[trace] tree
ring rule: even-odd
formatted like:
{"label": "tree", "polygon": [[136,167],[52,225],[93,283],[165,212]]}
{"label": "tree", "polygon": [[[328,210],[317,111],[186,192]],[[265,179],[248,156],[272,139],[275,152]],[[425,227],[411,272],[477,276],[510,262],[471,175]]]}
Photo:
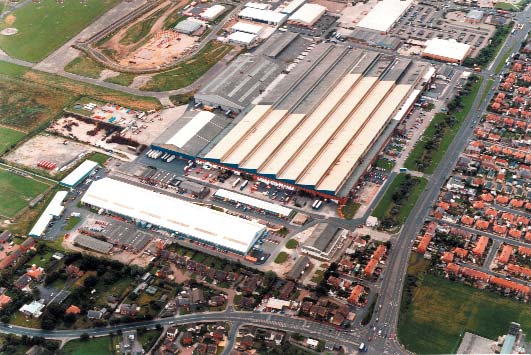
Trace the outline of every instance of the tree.
{"label": "tree", "polygon": [[89,334],[85,332],[80,335],[80,340],[83,341],[87,341],[89,338]]}
{"label": "tree", "polygon": [[98,283],[98,279],[96,276],[92,276],[92,275],[88,277],[87,277],[84,282],[84,286],[90,289],[91,289],[97,285]]}

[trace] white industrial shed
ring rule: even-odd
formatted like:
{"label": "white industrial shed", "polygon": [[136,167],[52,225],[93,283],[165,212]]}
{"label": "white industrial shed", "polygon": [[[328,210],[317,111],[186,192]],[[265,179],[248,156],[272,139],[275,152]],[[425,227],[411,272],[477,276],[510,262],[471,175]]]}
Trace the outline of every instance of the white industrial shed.
{"label": "white industrial shed", "polygon": [[426,46],[421,55],[428,58],[439,60],[447,62],[458,63],[462,63],[470,53],[471,46],[467,44],[458,42],[452,39],[446,40],[437,38],[433,38],[425,42]]}
{"label": "white industrial shed", "polygon": [[270,5],[264,3],[250,2],[246,4],[245,3],[245,7],[255,8],[256,9],[265,10],[270,9]]}
{"label": "white industrial shed", "polygon": [[70,188],[74,188],[76,186],[88,176],[99,164],[95,162],[90,160],[86,160],[82,163],[63,179],[60,183],[62,185]]}
{"label": "white industrial shed", "polygon": [[290,15],[297,10],[304,4],[305,4],[307,0],[292,0],[288,5],[283,8],[280,12]]}
{"label": "white industrial shed", "polygon": [[148,223],[166,230],[186,235],[191,238],[214,246],[241,254],[246,254],[265,231],[265,226],[258,223],[223,213],[215,210],[190,203],[137,186],[108,178],[105,178],[92,183],[82,199],[83,203],[132,219],[138,223]]}
{"label": "white industrial shed", "polygon": [[232,201],[253,207],[258,209],[263,210],[280,217],[286,218],[291,214],[293,210],[289,208],[262,200],[228,190],[220,189],[215,192],[214,197],[220,199],[224,200],[224,199]]}
{"label": "white industrial shed", "polygon": [[241,18],[248,19],[252,21],[264,23],[276,26],[282,25],[287,19],[287,15],[277,12],[270,10],[266,10],[258,9],[250,7],[246,7],[237,15]]}
{"label": "white industrial shed", "polygon": [[29,233],[29,236],[36,237],[41,237],[45,231],[49,224],[54,218],[58,217],[63,213],[64,207],[62,204],[68,193],[67,191],[58,191],[55,195],[39,218]]}
{"label": "white industrial shed", "polygon": [[185,125],[174,135],[165,143],[170,144],[175,146],[179,148],[183,148],[196,134],[212,120],[216,116],[212,112],[206,111],[200,111]]}
{"label": "white industrial shed", "polygon": [[212,21],[216,19],[218,17],[225,11],[226,7],[222,5],[216,4],[205,10],[200,16],[201,18],[206,20],[208,21]]}
{"label": "white industrial shed", "polygon": [[263,31],[263,27],[261,26],[240,21],[235,24],[231,27],[231,31],[234,32],[243,32],[258,35]]}
{"label": "white industrial shed", "polygon": [[411,0],[381,0],[369,12],[356,26],[359,27],[372,30],[386,33],[411,5],[413,1]]}
{"label": "white industrial shed", "polygon": [[258,35],[239,31],[230,34],[227,38],[228,42],[231,43],[238,44],[236,45],[248,46],[252,45],[256,40]]}
{"label": "white industrial shed", "polygon": [[326,7],[318,4],[304,4],[301,8],[288,18],[289,22],[304,26],[313,26],[314,23],[318,21],[321,16],[326,12]]}
{"label": "white industrial shed", "polygon": [[201,28],[202,24],[199,20],[191,19],[185,19],[177,24],[174,28],[175,31],[181,33],[187,34],[191,34]]}

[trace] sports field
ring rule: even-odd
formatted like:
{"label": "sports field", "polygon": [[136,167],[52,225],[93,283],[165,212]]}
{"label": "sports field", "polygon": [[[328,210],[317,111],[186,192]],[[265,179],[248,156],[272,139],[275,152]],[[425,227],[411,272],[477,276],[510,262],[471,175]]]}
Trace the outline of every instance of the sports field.
{"label": "sports field", "polygon": [[0,36],[0,48],[13,57],[32,62],[39,62],[77,34],[100,16],[119,2],[119,0],[76,1],[64,1],[61,5],[55,0],[42,0],[37,3],[32,2],[16,10],[5,18],[0,24],[0,30],[9,27],[17,28],[18,33],[10,36]]}
{"label": "sports field", "polygon": [[0,169],[0,215],[7,217],[13,217],[20,211],[28,205],[31,200],[48,189],[49,185],[43,182],[30,178],[18,175],[2,169]]}
{"label": "sports field", "polygon": [[90,355],[94,354],[103,355],[109,355],[113,354],[112,350],[112,346],[110,337],[98,337],[86,341],[76,340],[69,341],[63,348],[61,353],[67,355]]}
{"label": "sports field", "polygon": [[0,154],[4,153],[6,149],[13,145],[22,139],[25,135],[24,133],[14,130],[2,127],[0,127]]}
{"label": "sports field", "polygon": [[[423,266],[416,262],[417,266],[410,267],[408,274],[417,274],[416,287],[411,287],[411,296],[408,301],[407,291],[402,302],[398,333],[400,342],[405,345],[407,349],[420,354],[430,354],[455,353],[464,332],[468,331],[490,339],[495,339],[500,335],[506,334],[510,322],[517,322],[521,324],[524,330],[529,333],[531,329],[531,310],[528,305],[497,294],[492,292],[477,289],[459,282],[454,282],[435,275],[422,273]],[[412,259],[422,259],[417,254],[413,254]]]}

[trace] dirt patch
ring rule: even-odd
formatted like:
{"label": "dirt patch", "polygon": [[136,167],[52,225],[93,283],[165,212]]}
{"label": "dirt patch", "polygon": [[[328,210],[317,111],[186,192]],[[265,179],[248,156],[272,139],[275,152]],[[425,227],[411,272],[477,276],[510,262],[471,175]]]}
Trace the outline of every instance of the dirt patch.
{"label": "dirt patch", "polygon": [[103,81],[109,78],[112,78],[117,76],[121,74],[118,72],[107,69],[104,69],[100,74],[99,80]]}
{"label": "dirt patch", "polygon": [[61,168],[66,166],[75,161],[83,154],[86,154],[94,150],[94,149],[84,144],[75,142],[51,135],[47,134],[40,134],[29,140],[15,150],[10,152],[5,158],[7,161],[35,169],[41,169],[36,165],[41,161],[45,161],[53,163],[57,165],[56,169],[52,171],[42,169],[53,175],[57,174]]}
{"label": "dirt patch", "polygon": [[12,14],[9,14],[9,15],[5,17],[4,22],[9,26],[13,24],[16,20],[16,16]]}
{"label": "dirt patch", "polygon": [[153,76],[153,74],[146,74],[144,75],[140,75],[135,77],[130,87],[133,88],[139,89],[144,86],[150,81]]}

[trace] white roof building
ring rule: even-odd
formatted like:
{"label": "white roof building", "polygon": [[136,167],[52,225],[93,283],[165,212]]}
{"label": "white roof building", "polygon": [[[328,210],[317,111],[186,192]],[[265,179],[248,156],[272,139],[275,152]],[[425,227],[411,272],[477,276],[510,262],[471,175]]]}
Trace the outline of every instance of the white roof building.
{"label": "white roof building", "polygon": [[55,195],[37,221],[31,230],[28,235],[34,237],[41,237],[45,231],[49,224],[55,217],[59,217],[62,213],[65,207],[62,204],[68,193],[67,191],[58,191]]}
{"label": "white roof building", "polygon": [[207,111],[199,111],[193,118],[176,133],[165,143],[170,144],[175,146],[179,148],[183,148],[187,142],[188,142],[206,125],[215,117],[214,113]]}
{"label": "white roof building", "polygon": [[25,304],[18,310],[28,316],[30,316],[34,318],[39,318],[42,314],[42,310],[44,309],[45,305],[37,301],[33,301],[29,304]]}
{"label": "white roof building", "polygon": [[282,25],[287,19],[287,15],[277,12],[270,10],[266,10],[258,9],[250,7],[246,7],[237,15],[241,18],[243,18],[258,22],[260,22],[273,25],[278,26]]}
{"label": "white roof building", "polygon": [[326,12],[326,7],[318,4],[305,4],[292,15],[288,19],[289,22],[299,24],[305,26],[311,26],[318,21],[321,16]]}
{"label": "white roof building", "polygon": [[284,300],[273,298],[269,298],[266,304],[266,307],[272,309],[278,310],[282,310],[285,307],[290,307],[291,303],[291,301]]}
{"label": "white roof building", "polygon": [[261,26],[240,21],[235,24],[231,27],[231,31],[234,32],[243,32],[258,35],[263,31],[263,27]]}
{"label": "white roof building", "polygon": [[194,204],[165,195],[137,186],[108,178],[93,182],[83,197],[82,202],[120,215],[129,217],[138,222],[148,223],[170,231],[177,232],[206,243],[242,254],[247,253],[264,232],[266,227],[259,223],[223,213],[212,209]]}
{"label": "white roof building", "polygon": [[281,10],[279,11],[281,12],[289,15],[296,11],[298,9],[304,4],[305,4],[307,0],[292,0],[288,5]]}
{"label": "white roof building", "polygon": [[208,21],[212,21],[216,19],[218,17],[225,11],[226,7],[222,5],[218,4],[217,4],[210,7],[203,12],[200,16],[201,18],[206,20]]}
{"label": "white roof building", "polygon": [[214,193],[214,197],[222,199],[226,199],[253,207],[259,209],[267,211],[279,216],[283,217],[287,217],[291,214],[293,210],[289,208],[262,200],[245,195],[241,194],[228,190],[223,189],[219,189]]}
{"label": "white roof building", "polygon": [[72,188],[76,186],[92,172],[99,164],[95,162],[90,160],[86,160],[82,163],[63,179],[60,183],[61,185]]}
{"label": "white roof building", "polygon": [[239,45],[248,46],[252,44],[256,41],[258,35],[249,33],[237,31],[230,34],[227,38],[228,42],[230,43],[234,43]]}
{"label": "white roof building", "polygon": [[358,27],[386,33],[411,5],[413,1],[411,0],[381,0],[369,12],[357,25]]}
{"label": "white roof building", "polygon": [[270,5],[264,3],[250,2],[244,5],[246,6],[244,7],[248,7],[262,10],[266,10],[270,8]]}
{"label": "white roof building", "polygon": [[467,57],[471,50],[471,46],[467,44],[458,42],[452,39],[446,40],[437,38],[433,38],[425,42],[426,46],[422,54],[423,57],[428,57],[434,59],[450,62],[462,63],[465,58]]}

